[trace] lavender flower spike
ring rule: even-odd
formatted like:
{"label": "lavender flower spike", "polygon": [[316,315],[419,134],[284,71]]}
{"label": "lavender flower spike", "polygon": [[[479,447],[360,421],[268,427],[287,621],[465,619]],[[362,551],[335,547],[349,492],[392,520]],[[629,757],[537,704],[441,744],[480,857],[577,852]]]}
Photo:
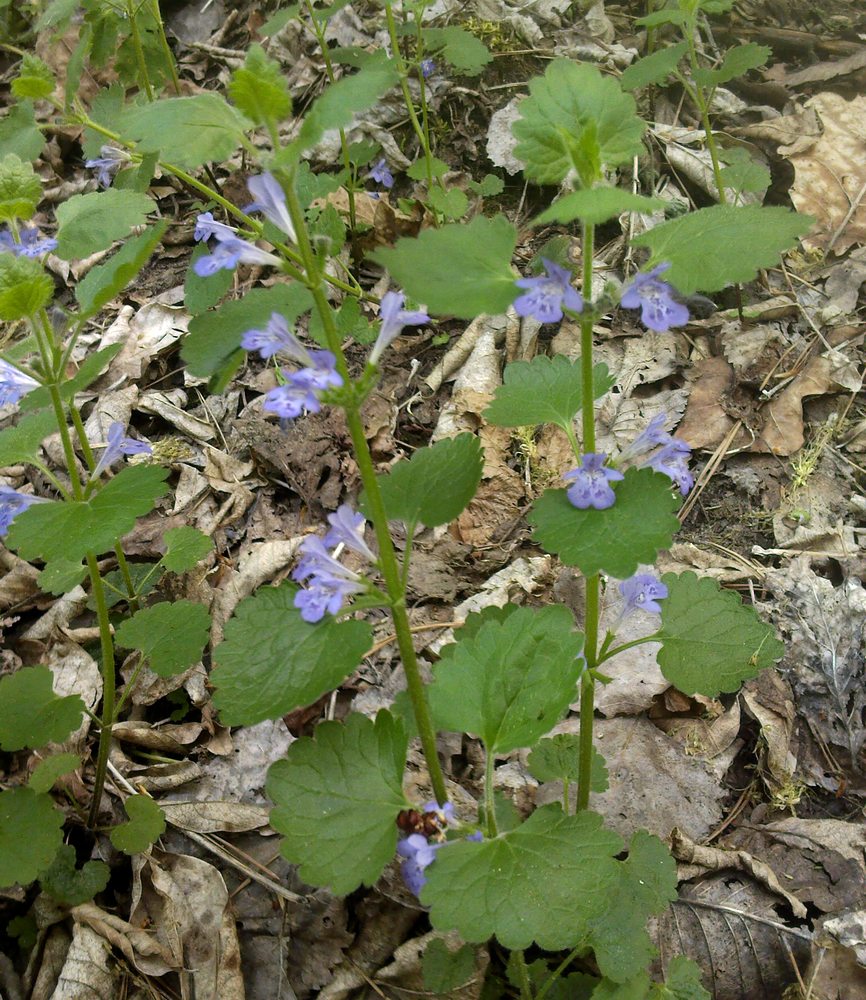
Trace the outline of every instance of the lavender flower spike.
{"label": "lavender flower spike", "polygon": [[425,311],[410,311],[402,309],[405,299],[404,293],[386,292],[381,301],[380,312],[381,328],[379,334],[369,357],[369,364],[377,365],[383,352],[401,332],[403,327],[407,325],[421,325],[431,320]]}
{"label": "lavender flower spike", "polygon": [[287,206],[285,192],[276,177],[271,172],[265,172],[259,176],[248,178],[247,187],[255,201],[243,210],[247,213],[258,210],[271,222],[289,237],[290,242],[297,243],[296,235]]}
{"label": "lavender flower spike", "polygon": [[124,425],[119,422],[112,422],[107,433],[106,445],[98,463],[90,478],[95,480],[105,469],[109,467],[122,456],[127,456],[135,454],[152,454],[152,449],[149,444],[124,436]]}
{"label": "lavender flower spike", "polygon": [[0,360],[0,407],[16,404],[27,394],[38,387],[40,383],[4,360]]}
{"label": "lavender flower spike", "polygon": [[341,543],[370,561],[374,562],[376,557],[364,540],[364,528],[366,520],[363,514],[354,511],[349,504],[342,504],[336,512],[328,515],[328,521],[331,527],[324,538],[324,544],[328,546],[336,546]]}
{"label": "lavender flower spike", "polygon": [[365,176],[373,180],[389,189],[393,187],[394,182],[394,178],[388,166],[386,159],[382,157]]}
{"label": "lavender flower spike", "polygon": [[665,332],[672,327],[685,325],[689,319],[688,308],[674,298],[674,289],[665,282],[658,280],[658,276],[666,271],[672,266],[668,261],[657,266],[645,274],[638,274],[622,295],[620,302],[624,308],[632,309],[641,308],[641,320],[646,327],[657,332]]}
{"label": "lavender flower spike", "polygon": [[264,330],[252,329],[245,332],[242,337],[241,346],[248,351],[258,351],[261,357],[266,360],[276,354],[281,352],[300,365],[312,366],[314,363],[309,352],[291,331],[285,318],[277,312],[273,312]]}
{"label": "lavender flower spike", "polygon": [[201,241],[213,238],[220,240],[232,239],[236,237],[237,233],[235,229],[214,219],[213,213],[208,211],[199,214],[196,218],[196,224],[193,236],[196,241]]}
{"label": "lavender flower spike", "polygon": [[280,265],[280,259],[271,253],[267,252],[244,240],[234,236],[222,238],[217,234],[218,244],[211,254],[198,259],[193,266],[195,273],[202,278],[211,276],[221,269],[234,270],[239,263],[248,264],[258,264],[276,266]]}
{"label": "lavender flower spike", "polygon": [[295,595],[294,604],[300,610],[303,621],[314,623],[322,619],[326,613],[337,614],[346,596],[363,591],[365,587],[362,577],[343,566],[328,553],[323,541],[317,536],[310,536],[301,543],[302,558],[291,575],[298,582],[310,579],[308,587]]}
{"label": "lavender flower spike", "polygon": [[100,150],[101,157],[85,160],[85,168],[97,170],[97,183],[104,188],[110,187],[115,176],[122,166],[130,161],[130,157],[125,151],[109,145],[103,145]]}
{"label": "lavender flower spike", "polygon": [[527,291],[514,301],[514,307],[519,316],[531,316],[542,323],[559,322],[563,317],[563,307],[581,313],[584,304],[582,297],[571,285],[571,275],[566,269],[547,259],[542,259],[547,276],[519,279],[516,284]]}
{"label": "lavender flower spike", "polygon": [[14,518],[20,513],[36,503],[50,502],[45,499],[21,493],[5,485],[0,485],[0,537],[5,536]]}
{"label": "lavender flower spike", "polygon": [[567,489],[567,498],[572,505],[580,509],[594,508],[600,510],[609,508],[614,504],[616,497],[609,483],[613,481],[620,481],[625,477],[617,470],[604,466],[607,455],[603,453],[588,453],[583,455],[581,466],[562,475],[565,480],[574,480],[573,485]]}
{"label": "lavender flower spike", "polygon": [[679,488],[682,495],[686,496],[694,484],[694,479],[688,467],[688,458],[691,452],[690,446],[680,439],[671,437],[666,445],[648,460],[645,464],[656,471],[668,476]]}
{"label": "lavender flower spike", "polygon": [[620,621],[634,611],[638,610],[661,615],[661,606],[656,602],[668,596],[668,587],[652,574],[636,574],[619,584],[619,590],[625,601]]}

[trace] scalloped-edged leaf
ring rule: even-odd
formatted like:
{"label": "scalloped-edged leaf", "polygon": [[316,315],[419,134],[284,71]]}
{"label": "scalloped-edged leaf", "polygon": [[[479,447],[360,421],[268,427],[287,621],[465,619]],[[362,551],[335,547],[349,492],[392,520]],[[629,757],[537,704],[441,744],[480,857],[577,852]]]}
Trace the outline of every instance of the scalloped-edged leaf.
{"label": "scalloped-edged leaf", "polygon": [[759,618],[754,608],[744,605],[736,593],[722,589],[715,580],[688,572],[680,574],[667,573],[661,578],[668,588],[668,595],[662,605],[661,628],[658,634],[661,647],[656,658],[665,677],[685,694],[701,694],[714,699],[719,693],[736,691],[744,681],[777,662],[784,653],[784,645],[775,636],[771,627]]}
{"label": "scalloped-edged leaf", "polygon": [[502,621],[489,621],[467,638],[461,638],[441,650],[441,658],[434,668],[434,681],[429,690],[431,709],[438,725],[455,732],[468,732],[480,737],[490,752],[505,753],[522,746],[531,746],[557,723],[576,696],[576,682],[583,668],[583,635],[576,631],[572,614],[560,604],[543,608],[519,608]]}
{"label": "scalloped-edged leaf", "polygon": [[280,63],[269,57],[259,44],[249,46],[243,66],[234,70],[228,88],[229,97],[251,121],[258,125],[280,122],[291,113],[292,103]]}
{"label": "scalloped-edged leaf", "polygon": [[621,580],[633,575],[640,563],[655,563],[658,551],[669,548],[680,523],[674,514],[681,502],[672,492],[670,479],[648,468],[626,470],[624,481],[611,484],[616,496],[615,505],[605,510],[578,510],[568,501],[565,490],[548,490],[536,501],[528,518],[535,530],[533,537],[549,552],[556,554],[565,565],[576,566],[587,576],[601,571]]}
{"label": "scalloped-edged leaf", "polygon": [[0,791],[0,888],[5,888],[17,883],[24,886],[31,882],[50,865],[62,843],[63,813],[54,807],[50,796],[25,787]]}
{"label": "scalloped-edged leaf", "polygon": [[438,53],[455,69],[465,75],[472,76],[479,74],[488,63],[494,58],[485,44],[472,33],[456,25],[439,28],[425,27],[424,32],[425,41],[430,51]]}
{"label": "scalloped-edged leaf", "polygon": [[565,224],[579,219],[589,224],[599,225],[626,212],[649,214],[665,207],[665,202],[661,199],[642,196],[619,188],[607,187],[597,187],[573,192],[555,200],[551,206],[531,221],[534,226],[554,222]]}
{"label": "scalloped-edged leaf", "polygon": [[772,54],[772,50],[767,46],[754,43],[745,43],[728,49],[720,66],[714,69],[700,69],[694,74],[695,82],[704,87],[713,87],[730,81],[746,73],[751,70],[765,65]]}
{"label": "scalloped-edged leaf", "polygon": [[105,262],[92,268],[76,286],[75,295],[80,307],[80,317],[93,315],[114,298],[138,275],[157,247],[168,225],[168,220],[162,220],[129,240]]}
{"label": "scalloped-edged leaf", "polygon": [[131,855],[144,852],[165,832],[166,824],[164,813],[157,803],[148,795],[136,794],[126,799],[124,805],[129,821],[113,828],[109,834],[110,840],[116,849],[126,854]]}
{"label": "scalloped-edged leaf", "polygon": [[21,669],[0,679],[0,749],[11,751],[27,748],[38,748],[48,743],[62,741],[80,726],[85,705],[79,695],[59,696],[53,692],[53,674],[47,666],[34,666]]}
{"label": "scalloped-edged leaf", "polygon": [[47,562],[55,560],[70,562],[83,559],[88,552],[100,553],[112,548],[120,538],[134,527],[136,519],[152,510],[156,499],[166,491],[165,483],[169,470],[157,466],[140,465],[126,467],[90,500],[35,504],[17,515],[7,534],[7,544],[27,560],[40,559]]}
{"label": "scalloped-edged leaf", "polygon": [[[464,510],[475,494],[480,483],[483,466],[483,450],[479,441],[473,434],[463,433],[454,438],[440,440],[433,445],[418,449],[411,458],[395,464],[388,473],[377,477],[388,519],[434,527],[451,522]],[[368,509],[364,493],[358,502],[362,510]]]}
{"label": "scalloped-edged leaf", "polygon": [[50,276],[46,273],[38,260],[3,252],[0,255],[0,321],[13,322],[32,317],[52,300],[54,292],[54,283]]}
{"label": "scalloped-edged leaf", "polygon": [[601,165],[614,166],[627,161],[642,152],[641,138],[647,126],[637,115],[634,99],[623,91],[614,77],[602,75],[595,66],[559,59],[549,65],[543,77],[534,77],[529,84],[530,96],[519,105],[520,117],[511,128],[518,141],[513,154],[524,163],[524,174],[530,180],[540,184],[560,183],[573,167],[569,144],[581,141],[591,134],[593,142],[597,143]]}
{"label": "scalloped-edged leaf", "polygon": [[323,694],[339,686],[360,664],[372,641],[370,624],[358,620],[338,621],[330,616],[315,624],[304,622],[294,604],[297,587],[286,582],[277,588],[267,587],[241,602],[225,628],[224,638],[214,651],[215,668],[210,675],[216,690],[212,699],[224,725],[251,725],[267,719],[276,719],[299,707],[310,704]]}
{"label": "scalloped-edged leaf", "polygon": [[814,221],[812,217],[799,214],[778,206],[737,206],[718,205],[699,210],[657,226],[633,239],[633,245],[649,247],[651,254],[650,264],[668,261],[673,265],[663,278],[683,294],[717,291],[732,283],[744,283],[753,279],[761,268],[777,266],[779,255],[794,246],[798,238],[808,232]]}
{"label": "scalloped-edged leaf", "polygon": [[163,537],[166,547],[166,551],[161,560],[163,566],[171,572],[181,573],[192,569],[210,553],[213,548],[213,540],[202,532],[190,526],[185,525],[166,531]]}
{"label": "scalloped-edged leaf", "polygon": [[0,430],[0,468],[19,463],[30,463],[38,454],[43,440],[58,429],[54,410],[43,409],[21,414],[16,425]]}
{"label": "scalloped-edged leaf", "polygon": [[479,216],[464,224],[457,223],[424,230],[417,238],[400,238],[393,248],[381,248],[371,255],[414,300],[425,304],[431,313],[471,319],[482,313],[496,314],[505,312],[519,293],[511,267],[511,262],[517,235],[515,227],[502,215],[491,218]]}
{"label": "scalloped-edged leaf", "polygon": [[32,101],[23,100],[12,106],[7,115],[0,120],[0,158],[10,153],[18,156],[25,161],[32,162],[38,158],[45,144],[45,139],[37,126]]}
{"label": "scalloped-edged leaf", "polygon": [[[497,388],[494,399],[482,414],[487,422],[498,426],[513,427],[551,423],[568,428],[581,408],[583,396],[580,358],[572,362],[562,355],[551,357],[539,355],[529,362],[514,362],[505,368],[502,385]],[[593,367],[593,398],[598,399],[607,393],[615,382],[604,363]]]}
{"label": "scalloped-edged leaf", "polygon": [[111,871],[106,863],[98,860],[87,861],[80,870],[76,868],[76,851],[72,845],[66,844],[61,846],[49,868],[39,878],[43,890],[62,905],[71,906],[80,905],[87,902],[107,886]]}
{"label": "scalloped-edged leaf", "polygon": [[155,207],[153,200],[144,194],[132,191],[111,189],[74,196],[59,204],[56,212],[58,224],[58,240],[57,255],[66,260],[81,259],[97,251],[106,249],[116,240],[126,237],[134,226],[144,225],[148,215]]}
{"label": "scalloped-edged leaf", "polygon": [[335,894],[344,895],[363,885],[372,885],[395,853],[397,837],[396,815],[408,805],[401,789],[408,742],[401,722],[382,710],[374,721],[355,712],[344,723],[324,722],[316,728],[314,738],[300,738],[289,747],[287,758],[274,764],[269,771],[265,790],[275,806],[270,815],[271,826],[282,835],[281,853],[291,862],[300,865],[300,878],[311,884],[330,887]]}
{"label": "scalloped-edged leaf", "polygon": [[[93,352],[84,359],[74,375],[64,380],[58,387],[61,398],[65,401],[72,400],[77,393],[85,390],[103,371],[124,346],[122,342],[114,344]],[[51,404],[51,396],[48,387],[40,387],[27,394],[18,406],[23,411],[30,411],[44,408]]]}
{"label": "scalloped-edged leaf", "polygon": [[201,659],[203,649],[207,642],[211,623],[210,614],[203,604],[186,600],[178,600],[171,602],[163,602],[140,610],[120,624],[116,630],[116,643],[122,648],[139,650],[146,660],[151,670],[161,677],[168,677],[184,671]]}
{"label": "scalloped-edged leaf", "polygon": [[[530,772],[537,780],[544,782],[557,781],[575,783],[579,781],[579,735],[570,733],[561,733],[552,737],[540,740],[529,754],[527,765]],[[590,791],[601,793],[607,790],[609,783],[605,758],[593,746]]]}
{"label": "scalloped-edged leaf", "polygon": [[536,810],[526,821],[513,830],[484,842],[454,841],[438,851],[436,859],[425,871],[428,880],[421,893],[421,902],[431,907],[430,918],[434,928],[457,930],[466,942],[483,942],[495,935],[503,946],[512,949],[529,947],[533,942],[548,951],[566,950],[591,937],[591,923],[605,912],[609,892],[618,888],[620,873],[614,857],[623,847],[618,835],[602,827],[602,817],[587,810],[573,817],[564,815],[559,805],[547,805]]}
{"label": "scalloped-edged leaf", "polygon": [[630,91],[638,89],[665,81],[674,71],[688,50],[688,43],[684,41],[677,44],[662,48],[634,62],[624,70],[620,81],[623,90]]}
{"label": "scalloped-edged leaf", "polygon": [[51,755],[40,760],[30,777],[28,785],[33,791],[40,793],[49,791],[60,777],[76,770],[82,765],[81,757],[77,754],[68,752]]}

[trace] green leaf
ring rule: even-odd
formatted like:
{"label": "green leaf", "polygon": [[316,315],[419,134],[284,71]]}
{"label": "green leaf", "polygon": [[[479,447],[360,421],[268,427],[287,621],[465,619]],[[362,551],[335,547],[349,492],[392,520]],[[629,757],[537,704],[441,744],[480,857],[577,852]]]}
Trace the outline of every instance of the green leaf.
{"label": "green leaf", "polygon": [[465,214],[468,208],[468,199],[465,193],[457,187],[444,191],[440,188],[434,187],[428,192],[427,200],[434,209],[449,219],[459,219]]}
{"label": "green leaf", "polygon": [[337,687],[357,668],[373,641],[369,624],[359,620],[339,621],[330,616],[315,624],[304,622],[293,602],[298,587],[285,583],[277,588],[267,587],[241,602],[225,628],[224,639],[213,652],[217,667],[211,672],[211,680],[217,689],[212,699],[224,725],[251,725],[267,719],[276,719],[299,707],[309,705],[324,693]]}
{"label": "green leaf", "polygon": [[722,589],[717,582],[709,578],[698,578],[692,571],[679,574],[665,574],[662,579],[668,589],[668,596],[662,603],[662,625],[659,635],[662,646],[656,657],[664,676],[682,692],[717,697],[719,693],[736,691],[744,681],[776,663],[784,654],[784,646],[774,635],[770,626],[760,620],[754,608],[744,605],[737,594]]}
{"label": "green leaf", "polygon": [[469,943],[486,941],[495,935],[503,946],[510,949],[526,948],[534,942],[547,951],[567,950],[582,942],[591,943],[591,922],[606,910],[609,890],[617,887],[620,872],[614,858],[623,845],[618,835],[602,828],[602,817],[587,810],[575,816],[565,816],[558,804],[540,807],[517,829],[483,842],[454,841],[437,853],[436,861],[426,869],[428,881],[421,893],[421,902],[429,906],[433,928],[454,929]]}
{"label": "green leaf", "polygon": [[[531,774],[541,782],[561,781],[575,784],[579,779],[579,738],[577,734],[563,733],[539,741],[529,755],[527,764]],[[608,773],[604,757],[593,747],[590,791],[601,793],[608,789]]]}
{"label": "green leaf", "polygon": [[74,753],[60,753],[46,757],[39,762],[31,775],[28,785],[35,793],[48,793],[55,783],[61,776],[75,771],[82,765],[81,757]]}
{"label": "green leaf", "polygon": [[20,787],[0,792],[0,887],[7,888],[17,883],[25,887],[50,865],[62,843],[63,812],[54,808],[50,795],[37,793],[30,788]]}
{"label": "green leaf", "polygon": [[61,596],[67,593],[83,581],[88,569],[80,561],[59,559],[48,562],[39,573],[37,579],[40,589],[45,592]]}
{"label": "green leaf", "polygon": [[[102,374],[104,370],[123,347],[123,343],[117,343],[89,354],[80,365],[76,373],[62,382],[58,387],[61,398],[65,401],[73,399],[76,394],[83,391]],[[30,412],[51,406],[51,396],[48,386],[35,389],[19,403],[19,410]]]}
{"label": "green leaf", "polygon": [[648,214],[664,208],[666,203],[662,199],[645,197],[615,187],[596,187],[573,192],[555,200],[551,206],[532,221],[533,226],[551,222],[567,223],[579,219],[593,225],[599,225],[626,212],[635,212]]}
{"label": "green leaf", "polygon": [[721,66],[715,69],[699,69],[694,75],[695,82],[704,87],[713,87],[730,81],[745,74],[749,71],[766,64],[772,54],[772,50],[766,46],[753,43],[747,43],[730,48],[726,53]]}
{"label": "green leaf", "polygon": [[0,748],[9,752],[26,748],[38,748],[48,743],[62,741],[81,725],[84,704],[78,695],[59,697],[53,693],[53,673],[45,666],[25,667],[0,679]]}
{"label": "green leaf", "polygon": [[120,647],[140,651],[148,662],[150,669],[160,677],[168,677],[184,671],[201,659],[202,651],[208,640],[211,621],[207,608],[202,604],[186,600],[177,600],[173,602],[163,602],[140,610],[120,624],[116,631],[116,642]]}
{"label": "green leaf", "polygon": [[717,205],[696,211],[658,226],[634,238],[633,245],[648,247],[651,251],[650,265],[669,260],[673,265],[664,278],[684,295],[698,291],[713,292],[735,283],[744,283],[753,279],[761,268],[777,265],[780,254],[794,246],[798,237],[807,233],[814,221],[810,216],[801,215],[778,206],[749,206],[737,207]]}
{"label": "green leaf", "polygon": [[676,865],[667,848],[660,840],[644,831],[638,831],[632,836],[628,858],[619,865],[619,877],[616,885],[609,887],[604,911],[591,921],[596,961],[603,974],[610,979],[623,983],[638,976],[647,966],[655,954],[655,949],[645,928],[648,918],[665,910],[669,902],[677,897]]}
{"label": "green leaf", "polygon": [[[572,362],[562,355],[551,357],[539,355],[529,362],[515,362],[507,366],[504,372],[504,384],[498,387],[494,399],[484,412],[484,418],[493,425],[508,427],[530,426],[552,423],[564,428],[570,428],[575,415],[580,412],[583,396],[580,358]],[[606,394],[615,382],[604,363],[593,367],[593,395],[596,400]]]}
{"label": "green leaf", "polygon": [[769,170],[761,163],[751,157],[745,148],[739,147],[733,147],[725,150],[720,154],[726,165],[721,169],[721,175],[724,186],[738,192],[764,193],[771,184],[771,175]]}
{"label": "green leaf", "polygon": [[645,971],[627,982],[620,983],[605,978],[600,981],[591,994],[591,1000],[649,1000],[651,984],[650,977]]}
{"label": "green leaf", "polygon": [[124,133],[138,142],[138,152],[159,152],[162,159],[184,169],[193,169],[210,162],[218,162],[228,160],[241,143],[245,125],[239,113],[215,93],[209,92],[192,97],[165,98],[143,106],[129,109],[124,116]]}
{"label": "green leaf", "polygon": [[[430,527],[450,523],[464,510],[475,494],[480,483],[483,466],[483,451],[478,439],[473,434],[463,433],[454,438],[440,440],[431,446],[418,449],[410,459],[397,462],[388,473],[377,477],[389,520],[401,520],[408,524],[420,523]],[[362,494],[360,500],[361,509],[367,510],[366,494]]]}
{"label": "green leaf", "polygon": [[513,153],[523,162],[526,178],[540,184],[562,182],[573,166],[571,144],[590,137],[597,146],[601,164],[611,166],[626,162],[642,152],[641,137],[647,125],[636,116],[634,99],[623,93],[615,78],[602,75],[595,66],[558,59],[549,65],[543,77],[532,78],[529,85],[530,96],[520,104],[520,117],[511,128],[518,141]]}
{"label": "green leaf", "polygon": [[57,431],[56,417],[52,409],[41,409],[35,411],[22,413],[16,425],[0,430],[0,468],[19,463],[30,463],[39,453],[42,441],[51,434]]}
{"label": "green leaf", "polygon": [[640,563],[654,563],[659,550],[669,548],[680,523],[674,514],[681,503],[672,493],[670,479],[648,468],[627,470],[623,481],[611,484],[617,498],[612,508],[579,510],[570,504],[564,490],[547,490],[535,503],[528,519],[535,529],[534,538],[549,552],[556,554],[565,565],[579,567],[586,577],[601,571],[621,580],[633,575]]}
{"label": "green leaf", "polygon": [[37,260],[0,251],[0,320],[11,322],[32,317],[44,306],[50,302],[54,292],[54,282]]}
{"label": "green leaf", "polygon": [[49,97],[53,94],[55,83],[53,74],[49,66],[35,55],[24,53],[18,75],[12,82],[11,89],[14,96],[20,98],[44,99]]}
{"label": "green leaf", "polygon": [[65,906],[77,906],[92,900],[97,893],[102,891],[109,882],[110,870],[107,864],[98,860],[87,861],[80,870],[76,868],[76,851],[72,845],[65,844],[60,847],[50,867],[40,875],[40,881],[43,891]]}
{"label": "green leaf", "polygon": [[213,548],[213,542],[211,538],[200,531],[190,526],[183,526],[167,530],[163,536],[167,550],[161,560],[163,566],[171,572],[181,573],[192,569],[210,553]]}
{"label": "green leaf", "polygon": [[306,883],[329,886],[336,895],[345,895],[362,885],[372,885],[394,855],[397,838],[396,816],[407,804],[401,788],[406,759],[407,739],[401,723],[386,711],[380,711],[374,722],[360,714],[350,714],[345,724],[327,721],[317,726],[314,738],[300,738],[289,747],[287,758],[274,764],[269,770],[265,792],[275,804],[270,816],[271,826],[284,837],[280,851],[289,861],[300,865],[300,876]]}
{"label": "green leaf", "polygon": [[639,26],[653,28],[667,24],[678,25],[686,24],[687,16],[684,11],[671,8],[667,8],[662,10],[656,11],[646,16],[636,19],[634,23]]}
{"label": "green leaf", "polygon": [[131,855],[144,852],[163,834],[166,828],[164,813],[154,800],[147,795],[137,794],[129,797],[124,803],[129,822],[116,826],[108,835],[114,847],[125,854]]}
{"label": "green leaf", "polygon": [[422,302],[434,313],[471,320],[481,313],[504,313],[519,293],[511,268],[511,260],[516,241],[516,229],[501,215],[490,219],[480,215],[465,224],[452,224],[424,231],[416,238],[400,238],[394,248],[382,248],[372,254],[373,258],[388,270],[395,282],[417,301]]}
{"label": "green leaf", "polygon": [[134,527],[136,519],[152,510],[156,498],[163,494],[169,470],[157,466],[139,465],[126,467],[88,501],[55,502],[33,505],[16,517],[7,535],[7,544],[27,560],[40,559],[44,561],[83,559],[88,552],[100,553],[112,548],[120,538]]}
{"label": "green leaf", "polygon": [[[412,179],[418,181],[427,181],[427,164],[425,159],[420,159],[411,165],[406,172],[407,176]],[[437,179],[445,175],[450,169],[447,163],[435,157],[431,157],[431,172],[434,179]]]}
{"label": "green leaf", "polygon": [[[129,562],[128,567],[129,576],[136,596],[140,599],[145,597],[154,590],[161,578],[162,572],[158,567],[159,563],[141,562]],[[129,600],[127,585],[124,573],[119,569],[111,571],[104,575],[103,580],[106,591],[106,603],[109,608],[113,607],[120,602]],[[89,610],[96,611],[96,601],[92,596],[88,599],[87,606]]]}
{"label": "green leaf", "polygon": [[472,637],[459,640],[441,649],[441,658],[434,668],[434,682],[429,689],[431,708],[438,725],[445,729],[477,735],[484,743],[488,752],[505,753],[517,748],[532,745],[556,724],[576,696],[576,682],[583,668],[583,635],[575,630],[572,613],[561,605],[553,605],[541,609],[519,608],[501,622],[489,621]]}
{"label": "green leaf", "polygon": [[88,317],[96,314],[105,305],[113,299],[138,275],[157,247],[168,225],[168,220],[163,220],[136,236],[131,238],[104,263],[91,268],[75,288],[75,296],[79,304],[81,317]]}
{"label": "green leaf", "polygon": [[442,939],[436,938],[427,943],[422,959],[422,972],[424,988],[435,995],[441,995],[449,993],[472,980],[475,974],[475,951],[470,945],[464,945],[453,952]]}
{"label": "green leaf", "polygon": [[97,251],[107,249],[115,240],[125,238],[132,227],[145,224],[148,213],[154,210],[154,202],[144,194],[112,189],[75,196],[59,204],[56,213],[59,228],[57,234],[58,244],[56,254],[66,260],[81,259]]}
{"label": "green leaf", "polygon": [[424,28],[424,39],[428,49],[440,55],[455,69],[468,76],[478,75],[493,57],[486,45],[472,33],[458,26],[450,26],[441,28]]}
{"label": "green leaf", "polygon": [[34,110],[31,101],[25,100],[13,105],[6,116],[0,122],[0,157],[13,153],[25,161],[32,162],[38,158],[45,144],[44,136],[37,126]]}
{"label": "green leaf", "polygon": [[712,1000],[711,994],[704,989],[701,983],[701,971],[695,962],[683,956],[675,956],[668,965],[665,984],[655,984],[650,1000]]}
{"label": "green leaf", "polygon": [[688,43],[684,41],[677,44],[663,48],[638,60],[626,68],[623,73],[620,81],[622,89],[626,91],[631,91],[655,84],[662,83],[671,76],[688,50]]}
{"label": "green leaf", "polygon": [[291,20],[298,16],[300,8],[298,4],[294,4],[279,10],[268,19],[257,31],[264,37],[271,37],[281,31],[288,23]]}
{"label": "green leaf", "polygon": [[40,178],[35,174],[31,163],[22,161],[15,153],[7,153],[0,162],[0,221],[10,221],[18,219],[27,220],[33,216],[40,200],[42,188]]}
{"label": "green leaf", "polygon": [[501,193],[504,189],[504,183],[502,179],[496,175],[488,173],[484,177],[480,183],[470,179],[469,184],[470,189],[477,194],[483,197],[495,196]]}
{"label": "green leaf", "polygon": [[252,44],[247,52],[244,65],[234,70],[228,88],[229,97],[246,116],[257,125],[276,124],[290,116],[292,103],[280,64],[266,55],[264,49],[259,44]]}
{"label": "green leaf", "polygon": [[191,314],[197,315],[216,305],[233,286],[235,274],[232,270],[220,269],[213,275],[202,277],[195,272],[194,265],[199,259],[210,254],[210,247],[204,242],[196,247],[190,259],[184,285],[184,305]]}
{"label": "green leaf", "polygon": [[312,306],[312,295],[302,284],[281,284],[265,289],[252,289],[242,299],[224,304],[217,309],[197,316],[191,321],[188,334],[184,339],[180,354],[191,374],[208,378],[217,373],[233,354],[238,351],[242,334],[248,329],[265,327],[273,311],[282,314],[290,324]]}

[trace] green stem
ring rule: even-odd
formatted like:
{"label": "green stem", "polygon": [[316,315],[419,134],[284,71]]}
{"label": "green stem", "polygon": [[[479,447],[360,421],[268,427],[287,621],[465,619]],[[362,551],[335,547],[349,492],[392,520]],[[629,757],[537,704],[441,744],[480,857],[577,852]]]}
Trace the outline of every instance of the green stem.
{"label": "green stem", "polygon": [[496,837],[498,832],[497,828],[494,791],[494,779],[495,767],[494,754],[485,745],[485,770],[484,803],[486,834],[488,838]]}
{"label": "green stem", "polygon": [[139,71],[146,95],[149,102],[154,102],[154,95],[150,81],[135,12],[133,8],[132,0],[126,0],[126,11],[130,24],[131,35]]}
{"label": "green stem", "polygon": [[[391,614],[411,701],[434,794],[440,806],[447,802],[447,793],[436,745],[436,734],[423,681],[413,644],[400,568],[388,527],[388,519],[358,406],[345,406],[345,415],[361,480],[365,491],[367,506],[379,546],[379,564],[389,598]],[[299,202],[292,177],[286,188],[287,207],[294,226],[308,278],[307,282],[322,322],[328,348],[335,356],[337,369],[347,386],[350,382],[349,372],[332,312],[323,289],[322,280],[308,236],[303,211]]]}
{"label": "green stem", "polygon": [[96,557],[94,553],[87,553],[86,559],[93,597],[95,602],[100,634],[100,641],[102,660],[103,695],[101,724],[92,802],[88,819],[88,826],[93,830],[96,825],[105,781],[115,713],[115,669],[113,641],[105,592]]}
{"label": "green stem", "polygon": [[709,110],[703,88],[697,81],[697,74],[699,70],[695,41],[696,23],[693,19],[689,19],[684,27],[689,54],[689,59],[694,82],[693,95],[700,113],[708,149],[710,153],[714,176],[718,191],[719,203],[724,206],[727,202],[718,152],[709,117]]}
{"label": "green stem", "polygon": [[525,959],[524,951],[522,949],[513,952],[516,959],[517,968],[519,979],[519,987],[521,1000],[532,1000],[532,993],[528,970]]}
{"label": "green stem", "polygon": [[61,396],[57,384],[52,381],[48,386],[61,440],[63,450],[72,489],[73,498],[79,501],[83,496],[83,489],[77,466],[77,461],[71,439]]}
{"label": "green stem", "polygon": [[117,560],[119,569],[127,592],[126,599],[130,609],[133,614],[140,609],[140,604],[138,596],[131,574],[129,565],[124,552],[119,542],[114,546],[114,550]]}
{"label": "green stem", "polygon": [[596,666],[600,666],[604,662],[614,657],[620,653],[630,648],[650,642],[657,642],[661,641],[661,633],[655,633],[651,635],[625,643],[608,650],[603,650],[597,659]]}
{"label": "green stem", "polygon": [[169,45],[165,31],[158,0],[152,0],[151,6],[153,16],[156,22],[158,37],[171,78],[174,91],[177,95],[181,95],[180,84],[175,63],[174,56]]}
{"label": "green stem", "polygon": [[139,675],[145,664],[145,659],[143,654],[139,654],[138,662],[115,708],[113,721],[117,721],[126,702],[133,690]]}
{"label": "green stem", "polygon": [[586,946],[582,944],[572,950],[560,963],[547,979],[536,995],[535,1000],[543,1000],[564,971],[584,948]]}

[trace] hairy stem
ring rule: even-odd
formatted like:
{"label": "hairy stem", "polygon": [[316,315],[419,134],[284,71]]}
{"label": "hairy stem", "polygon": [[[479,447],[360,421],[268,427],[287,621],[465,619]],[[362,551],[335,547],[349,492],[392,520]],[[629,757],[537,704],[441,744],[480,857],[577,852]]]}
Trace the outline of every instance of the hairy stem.
{"label": "hairy stem", "polygon": [[696,23],[692,17],[684,27],[685,35],[688,46],[689,58],[694,84],[692,91],[693,96],[698,107],[712,164],[715,182],[717,186],[719,203],[725,205],[727,201],[721,170],[717,147],[710,122],[708,105],[703,87],[697,82],[697,75],[699,67],[695,43]]}
{"label": "hairy stem", "polygon": [[130,25],[131,35],[140,77],[140,81],[143,85],[145,93],[149,102],[154,102],[154,94],[149,77],[140,34],[135,11],[131,0],[126,1],[126,12]]}
{"label": "hairy stem", "polygon": [[157,31],[160,44],[172,81],[173,89],[178,96],[181,94],[180,83],[175,63],[174,56],[169,45],[165,31],[159,4],[159,0],[152,0],[151,6],[153,16],[157,26]]}
{"label": "hairy stem", "polygon": [[103,691],[101,723],[92,801],[88,819],[88,826],[92,829],[96,827],[106,774],[115,712],[115,669],[113,640],[104,587],[95,554],[87,553],[86,559],[93,597],[95,602],[100,635],[102,666]]}
{"label": "hairy stem", "polygon": [[486,834],[488,838],[496,837],[498,832],[495,812],[494,779],[495,764],[493,752],[485,746],[485,770],[484,803]]}

